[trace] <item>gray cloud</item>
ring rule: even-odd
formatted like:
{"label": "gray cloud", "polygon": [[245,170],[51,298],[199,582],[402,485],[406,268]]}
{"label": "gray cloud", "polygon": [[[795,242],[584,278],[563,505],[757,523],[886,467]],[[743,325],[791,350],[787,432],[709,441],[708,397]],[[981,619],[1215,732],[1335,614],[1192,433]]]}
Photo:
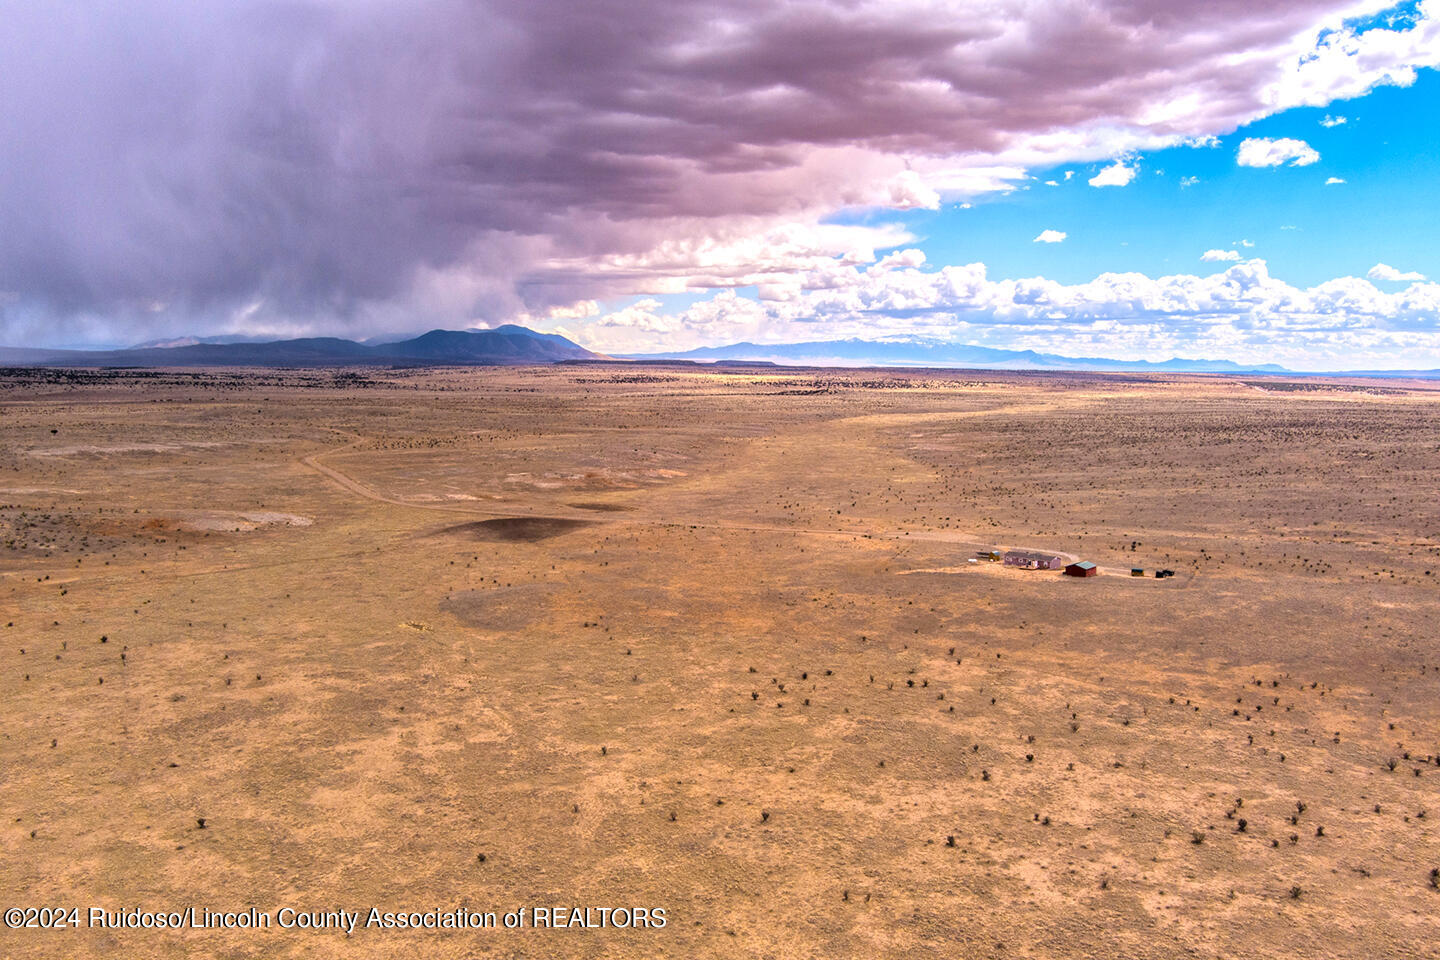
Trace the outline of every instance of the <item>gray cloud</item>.
{"label": "gray cloud", "polygon": [[746,235],[845,205],[884,202],[881,186],[914,162],[963,164],[1100,154],[1144,142],[1223,131],[1275,107],[1264,93],[1296,39],[1344,5],[1333,0],[991,4],[605,0],[577,4],[543,0],[135,0],[111,2],[0,0],[0,341],[22,343],[226,327],[360,332],[505,317],[627,288],[612,270],[588,271],[590,258],[639,256],[668,241]]}

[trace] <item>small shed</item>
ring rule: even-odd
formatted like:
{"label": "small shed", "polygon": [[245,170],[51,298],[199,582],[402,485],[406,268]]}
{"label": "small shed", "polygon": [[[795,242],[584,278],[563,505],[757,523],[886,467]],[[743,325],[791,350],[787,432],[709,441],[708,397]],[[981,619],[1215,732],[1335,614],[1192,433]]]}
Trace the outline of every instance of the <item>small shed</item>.
{"label": "small shed", "polygon": [[1139,567],[1132,567],[1130,572],[1132,577],[1144,577],[1144,569]]}
{"label": "small shed", "polygon": [[984,560],[990,562],[998,562],[1002,560],[1002,555],[1001,551],[993,549],[978,551],[976,555],[977,559]]}
{"label": "small shed", "polygon": [[1095,576],[1098,572],[1098,568],[1093,562],[1087,561],[1080,561],[1078,562],[1069,564],[1064,570],[1065,575],[1079,577],[1088,577]]}

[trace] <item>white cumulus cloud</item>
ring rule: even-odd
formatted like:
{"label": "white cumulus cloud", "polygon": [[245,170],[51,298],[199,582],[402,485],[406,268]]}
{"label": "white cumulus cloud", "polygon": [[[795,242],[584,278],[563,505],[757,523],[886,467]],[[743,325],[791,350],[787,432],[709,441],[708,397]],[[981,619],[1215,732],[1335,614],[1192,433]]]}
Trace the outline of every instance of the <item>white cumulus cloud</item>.
{"label": "white cumulus cloud", "polygon": [[1331,176],[1325,181],[1325,185],[1335,185],[1344,184],[1348,181],[1342,178]]}
{"label": "white cumulus cloud", "polygon": [[1332,12],[1338,20],[1312,40],[1304,37],[1296,46],[1296,54],[1273,84],[1259,94],[1280,109],[1296,106],[1324,107],[1336,100],[1352,99],[1382,85],[1408,87],[1416,81],[1416,68],[1440,66],[1440,18],[1435,15],[1440,6],[1433,0],[1423,0],[1418,6],[1418,16],[1411,25],[1392,24],[1399,29],[1358,29],[1345,19],[1358,13],[1373,13],[1395,6],[1386,0],[1378,0],[1364,9]]}
{"label": "white cumulus cloud", "polygon": [[1036,236],[1032,242],[1052,244],[1064,241],[1068,235],[1066,232],[1052,229],[1046,229]]}
{"label": "white cumulus cloud", "polygon": [[1323,127],[1332,128],[1347,123],[1347,118],[1344,116],[1332,116],[1327,114],[1320,122]]}
{"label": "white cumulus cloud", "polygon": [[804,279],[792,298],[756,301],[729,289],[669,313],[652,300],[568,326],[583,342],[605,352],[642,352],[748,340],[773,343],[850,337],[929,336],[952,341],[1091,356],[1165,358],[1169,356],[1214,357],[1295,364],[1313,369],[1353,369],[1361,365],[1413,367],[1417,362],[1440,364],[1440,283],[1414,281],[1396,293],[1385,293],[1364,277],[1340,277],[1303,289],[1271,276],[1263,259],[1242,260],[1211,276],[1187,274],[1153,277],[1138,273],[1104,273],[1085,283],[1065,284],[1043,277],[991,279],[983,262],[930,269],[903,251],[886,259],[893,269],[835,264]]}
{"label": "white cumulus cloud", "polygon": [[1305,141],[1292,138],[1247,138],[1241,143],[1237,153],[1237,162],[1240,166],[1257,167],[1273,167],[1285,165],[1306,166],[1317,162],[1321,155]]}
{"label": "white cumulus cloud", "polygon": [[1204,262],[1235,262],[1241,259],[1240,254],[1234,250],[1211,249],[1204,252],[1200,259]]}
{"label": "white cumulus cloud", "polygon": [[1116,160],[1115,162],[1101,170],[1097,175],[1089,179],[1088,183],[1093,187],[1126,186],[1133,180],[1137,172],[1136,168],[1128,166],[1121,160]]}
{"label": "white cumulus cloud", "polygon": [[1378,263],[1367,272],[1368,279],[1395,282],[1422,282],[1426,280],[1425,276],[1418,272],[1403,272],[1384,263]]}
{"label": "white cumulus cloud", "polygon": [[885,205],[898,209],[938,209],[940,202],[940,195],[919,176],[913,169],[907,169],[893,177],[887,185],[887,191],[882,200]]}

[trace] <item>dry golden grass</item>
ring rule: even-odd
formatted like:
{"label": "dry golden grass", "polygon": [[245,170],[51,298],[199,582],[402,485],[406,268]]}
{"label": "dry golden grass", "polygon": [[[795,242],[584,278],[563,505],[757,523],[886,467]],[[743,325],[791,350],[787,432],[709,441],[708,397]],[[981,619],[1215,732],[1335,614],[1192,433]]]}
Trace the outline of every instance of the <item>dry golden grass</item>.
{"label": "dry golden grass", "polygon": [[[665,907],[665,929],[441,932],[0,931],[0,957],[1168,957],[1423,957],[1439,950],[1440,649],[1440,404],[1420,385],[1242,379],[781,371],[714,374],[668,368],[565,367],[529,370],[31,375],[0,376],[0,906],[419,909],[572,905]],[[1107,574],[1085,581],[965,562],[979,546],[1047,548],[1097,561]],[[1129,578],[1130,566],[1175,568],[1174,579]]]}

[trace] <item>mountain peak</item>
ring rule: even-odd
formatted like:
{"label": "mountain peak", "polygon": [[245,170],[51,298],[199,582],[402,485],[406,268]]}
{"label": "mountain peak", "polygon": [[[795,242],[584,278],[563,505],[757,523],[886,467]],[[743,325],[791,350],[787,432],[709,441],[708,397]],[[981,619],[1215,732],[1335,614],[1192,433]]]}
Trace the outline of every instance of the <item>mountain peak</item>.
{"label": "mountain peak", "polygon": [[492,365],[548,364],[567,360],[604,358],[559,335],[539,333],[516,325],[506,325],[505,329],[458,331],[436,329],[409,339],[386,343],[363,343],[335,337],[317,337],[286,340],[236,342],[231,338],[179,338],[118,350],[42,350],[0,351],[0,362],[62,366],[67,365],[264,366],[269,367],[421,364]]}

